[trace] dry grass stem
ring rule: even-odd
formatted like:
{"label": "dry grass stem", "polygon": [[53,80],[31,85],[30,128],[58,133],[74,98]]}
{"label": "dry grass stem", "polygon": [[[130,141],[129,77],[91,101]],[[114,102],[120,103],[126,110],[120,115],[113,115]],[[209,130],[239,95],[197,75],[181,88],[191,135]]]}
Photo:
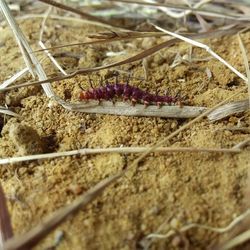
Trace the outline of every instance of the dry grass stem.
{"label": "dry grass stem", "polygon": [[238,38],[239,42],[243,57],[245,67],[248,80],[247,83],[248,88],[249,102],[249,109],[250,107],[250,72],[248,60],[246,50],[244,45],[240,36],[240,33],[238,33]]}
{"label": "dry grass stem", "polygon": [[15,74],[10,78],[6,80],[0,85],[0,89],[4,89],[14,82],[19,78],[25,74],[29,71],[29,68],[27,67],[23,69]]}
{"label": "dry grass stem", "polygon": [[[156,3],[156,6],[157,4],[159,9],[160,9],[169,16],[174,18],[179,19],[185,17],[190,14],[192,13],[191,7],[193,9],[197,10],[195,12],[199,11],[198,8],[202,7],[204,5],[209,2],[211,2],[211,0],[201,0],[201,1],[193,5],[195,6],[192,7],[190,6],[186,8],[190,8],[189,10],[186,10],[180,13],[177,13],[168,8],[160,6],[161,5],[160,3]],[[178,10],[178,7],[177,8]]]}
{"label": "dry grass stem", "polygon": [[250,229],[248,230],[247,230],[242,233],[231,239],[227,242],[217,248],[214,249],[216,250],[226,250],[231,249],[244,243],[250,240]]}
{"label": "dry grass stem", "polygon": [[182,131],[186,129],[192,125],[196,122],[200,120],[208,115],[214,110],[226,103],[231,99],[237,96],[241,93],[246,90],[246,87],[237,91],[232,95],[224,100],[213,107],[204,112],[200,115],[189,122],[172,133],[164,139],[155,144],[150,148],[143,153],[136,159],[135,159],[129,167],[129,169],[134,169],[132,170],[136,171],[136,168],[139,162],[143,159],[149,154],[177,135]]}
{"label": "dry grass stem", "polygon": [[[93,39],[97,39],[97,40],[85,42],[74,43],[62,45],[55,46],[47,48],[45,49],[48,50],[52,50],[69,47],[76,46],[82,46],[107,43],[118,41],[130,40],[133,39],[151,37],[160,37],[167,36],[169,35],[161,32],[130,32],[132,31],[117,32],[113,30],[112,32],[107,32],[99,33],[95,35],[89,35],[88,37]],[[204,32],[199,34],[195,34],[187,35],[188,37],[193,38],[199,39],[204,38],[215,37],[219,36],[232,34],[238,31],[239,31],[240,27],[233,27],[232,29],[226,30],[217,30],[212,33],[210,32]],[[175,43],[171,43],[171,45],[180,42],[180,40],[178,39],[173,39]],[[37,50],[33,53],[44,51],[42,50]],[[54,17],[50,14],[50,18]],[[162,47],[157,50],[159,50],[165,47]],[[167,48],[170,45],[166,45]]]}
{"label": "dry grass stem", "polygon": [[[12,15],[9,8],[5,1],[6,0],[0,0],[0,6],[6,19],[8,22],[14,34],[22,52],[25,61],[27,65],[27,66],[33,75],[37,75],[40,80],[44,80],[47,78],[45,73],[39,61],[35,56],[23,33],[15,21],[15,20]],[[44,82],[47,83],[42,85],[42,86],[47,96],[50,97],[54,96],[54,93],[50,85],[51,84]]]}
{"label": "dry grass stem", "polygon": [[18,236],[8,240],[4,245],[2,249],[7,250],[28,249],[34,246],[42,239],[47,235],[55,228],[71,215],[75,214],[78,211],[82,209],[96,198],[109,186],[123,176],[123,171],[111,177],[109,177],[100,182],[92,188],[79,198],[74,201],[69,205],[62,208],[58,210],[48,217],[39,225],[35,227],[25,234]]}
{"label": "dry grass stem", "polygon": [[20,116],[16,113],[12,111],[5,107],[1,106],[0,107],[0,113],[11,116],[18,117]]}
{"label": "dry grass stem", "polygon": [[[194,228],[198,228],[212,231],[218,233],[224,233],[228,232],[241,222],[248,216],[250,215],[250,208],[243,213],[238,216],[232,221],[231,221],[229,225],[223,228],[214,227],[196,223],[193,223],[186,225],[179,229],[179,232],[184,232]],[[172,230],[171,230],[166,234],[158,234],[153,233],[146,236],[146,238],[152,238],[165,239],[170,237],[176,234],[176,231]]]}
{"label": "dry grass stem", "polygon": [[13,232],[11,224],[11,220],[9,215],[7,206],[4,192],[0,183],[0,249],[2,249],[5,241],[12,237],[13,236]]}
{"label": "dry grass stem", "polygon": [[44,49],[44,53],[48,56],[51,61],[55,66],[63,75],[67,75],[67,74],[60,65],[57,61],[52,55],[49,51],[46,50],[46,47],[42,41],[40,39],[39,44],[41,47],[42,48]]}
{"label": "dry grass stem", "polygon": [[[86,155],[99,154],[114,153],[129,154],[142,153],[150,149],[149,147],[120,147],[116,148],[101,148],[91,149],[85,148],[76,150],[60,152],[43,154],[25,156],[0,159],[0,164],[9,164],[26,161],[46,159],[69,156],[78,155]],[[168,147],[159,147],[151,152],[164,153],[174,153],[178,152],[197,153],[239,153],[242,151],[237,148],[228,149],[222,148],[221,149],[217,148],[200,148],[184,147],[180,148]]]}
{"label": "dry grass stem", "polygon": [[[50,82],[54,82],[66,79],[70,79],[79,74],[85,74],[98,71],[104,69],[112,68],[113,67],[120,66],[125,64],[134,62],[140,60],[157,52],[162,49],[169,47],[179,42],[180,42],[180,40],[175,38],[170,40],[169,40],[145,50],[131,57],[124,60],[113,63],[107,65],[86,69],[86,68],[78,70],[67,75],[68,76],[63,76],[61,75],[56,77],[50,78],[44,80],[29,82],[17,85],[18,86],[12,86],[8,87],[3,90],[0,89],[0,92],[18,88],[30,86]],[[222,30],[214,31],[211,35],[211,31],[210,33],[205,33],[194,35],[190,35],[190,37],[198,39],[208,37],[216,37],[224,35],[228,35],[234,33],[234,32],[239,30],[239,28],[234,28],[236,29],[226,30]],[[104,41],[97,40],[96,43],[100,43]]]}
{"label": "dry grass stem", "polygon": [[127,102],[116,102],[114,103],[110,101],[103,101],[100,103],[97,101],[92,101],[80,103],[70,104],[58,98],[55,100],[65,108],[69,110],[87,113],[106,114],[118,115],[133,116],[163,117],[182,118],[191,118],[196,117],[206,110],[206,108],[202,107],[182,106],[184,107],[176,106],[171,106],[165,105],[159,108],[158,106],[154,105],[150,105],[146,107],[141,104],[137,104],[134,106]]}
{"label": "dry grass stem", "polygon": [[39,41],[43,41],[43,36],[45,28],[46,22],[52,10],[52,6],[49,6],[49,7],[45,13],[42,21],[41,26],[39,37]]}
{"label": "dry grass stem", "polygon": [[247,98],[246,100],[238,101],[226,104],[216,109],[208,115],[208,119],[213,122],[227,117],[231,115],[235,114],[249,110],[250,106],[249,105],[249,101]]}
{"label": "dry grass stem", "polygon": [[83,18],[96,22],[104,23],[105,24],[113,26],[110,23],[104,20],[81,11],[82,10],[76,9],[71,7],[55,1],[53,0],[38,0],[41,2],[48,4],[57,8],[59,8],[76,14],[81,16]]}
{"label": "dry grass stem", "polygon": [[247,138],[247,139],[239,143],[232,148],[233,149],[242,149],[250,144],[250,138]]}
{"label": "dry grass stem", "polygon": [[67,74],[63,69],[52,55],[47,49],[44,43],[43,42],[43,36],[45,28],[46,22],[49,16],[52,9],[51,5],[46,12],[42,22],[41,27],[39,39],[39,41],[38,43],[43,50],[46,55],[48,56],[51,61],[55,66],[63,75],[67,75]]}
{"label": "dry grass stem", "polygon": [[207,51],[212,56],[216,59],[220,61],[222,63],[238,76],[245,81],[247,81],[247,77],[245,76],[236,69],[226,61],[217,54],[208,46],[202,43],[183,36],[179,34],[174,33],[160,27],[154,24],[152,24],[155,28],[163,32],[181,40],[191,44],[197,47],[199,47]]}
{"label": "dry grass stem", "polygon": [[[158,8],[163,7],[173,9],[181,10],[185,10],[188,12],[183,12],[187,14],[193,13],[197,13],[202,14],[206,16],[216,17],[229,19],[236,20],[249,20],[249,17],[234,13],[222,13],[214,11],[211,11],[203,9],[198,9],[198,8],[207,3],[213,1],[201,1],[192,7],[180,5],[164,3],[156,3],[147,1],[143,1],[117,0],[110,0],[108,1],[115,2],[121,2],[125,3],[142,5],[149,6],[153,6]],[[186,16],[181,13],[178,15],[173,15],[173,12],[169,11],[165,13],[174,18],[180,18]]]}
{"label": "dry grass stem", "polygon": [[[114,27],[110,25],[93,21],[85,19],[82,19],[78,17],[68,16],[62,16],[54,14],[52,14],[51,16],[50,14],[50,19],[54,19],[64,21],[81,23],[94,25],[97,26],[111,29],[128,30],[123,28]],[[15,19],[20,20],[35,19],[40,18],[44,18],[46,14],[26,14],[22,16],[19,16]]]}

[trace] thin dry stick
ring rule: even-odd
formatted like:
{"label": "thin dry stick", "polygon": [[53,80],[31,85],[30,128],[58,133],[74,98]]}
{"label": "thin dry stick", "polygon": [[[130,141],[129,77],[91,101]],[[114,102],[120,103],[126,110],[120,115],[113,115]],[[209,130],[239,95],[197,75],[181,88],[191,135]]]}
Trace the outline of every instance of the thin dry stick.
{"label": "thin dry stick", "polygon": [[[110,153],[133,154],[138,153],[142,153],[149,149],[149,147],[121,147],[117,148],[101,148],[91,149],[85,148],[76,150],[60,152],[43,154],[32,155],[26,156],[6,158],[4,159],[0,159],[0,164],[9,164],[26,161],[46,159],[58,157],[62,157],[76,155],[80,154],[84,155],[101,154]],[[219,149],[220,148],[198,148],[184,147],[180,148],[164,147],[160,147],[156,149],[155,148],[154,152],[161,153],[173,153],[177,152],[196,153],[239,153],[242,151],[238,148],[227,149],[223,148]]]}
{"label": "thin dry stick", "polygon": [[0,248],[2,248],[4,244],[4,242],[13,236],[12,226],[11,225],[11,220],[8,211],[5,197],[4,192],[0,183]]}
{"label": "thin dry stick", "polygon": [[74,214],[81,209],[82,209],[101,194],[104,190],[106,188],[116,181],[121,177],[122,177],[124,172],[121,172],[111,177],[109,177],[100,182],[92,188],[79,198],[74,201],[69,205],[65,207],[58,210],[44,220],[43,223],[35,227],[25,234],[18,236],[8,240],[0,250],[25,250],[30,248],[34,246],[60,224],[70,215]]}

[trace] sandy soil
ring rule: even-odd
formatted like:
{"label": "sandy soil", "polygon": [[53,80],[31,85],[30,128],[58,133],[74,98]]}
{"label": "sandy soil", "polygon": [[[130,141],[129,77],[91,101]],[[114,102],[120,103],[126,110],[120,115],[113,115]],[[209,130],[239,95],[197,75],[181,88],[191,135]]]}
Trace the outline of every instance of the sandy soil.
{"label": "sandy soil", "polygon": [[[53,245],[57,236],[63,231],[63,237],[56,249],[140,249],[146,245],[145,236],[161,228],[161,233],[166,233],[172,227],[180,227],[192,221],[212,226],[223,227],[227,225],[244,210],[244,192],[249,164],[249,152],[245,151],[239,154],[205,153],[179,153],[150,155],[140,163],[135,175],[123,178],[105,191],[103,195],[74,217],[69,219],[44,240],[36,249],[47,249]],[[189,121],[185,120],[86,114],[67,111],[57,105],[51,107],[50,100],[46,98],[40,86],[34,86],[3,93],[0,97],[1,104],[5,103],[20,115],[21,119],[1,116],[0,157],[4,157],[69,150],[85,147],[145,146],[157,142]],[[124,168],[135,159],[138,155],[103,154],[105,155],[68,157],[1,166],[0,171],[1,182],[8,198],[8,203],[15,234],[22,234],[39,223],[49,214],[73,200],[101,180]],[[132,80],[131,84],[162,93],[166,90],[171,94],[181,93],[185,97],[189,104],[210,107],[231,95],[238,89],[244,86],[244,82],[203,50],[193,47],[192,56],[195,60],[207,58],[207,60],[182,63],[175,67],[171,67],[177,52],[182,56],[189,54],[190,45],[181,43],[173,47],[163,50],[147,59],[149,80],[143,82]],[[230,148],[250,136],[246,131],[229,129],[235,127],[249,128],[249,112],[245,112],[211,124],[205,118],[170,141],[172,146],[181,146],[219,148]],[[66,69],[72,69],[102,65],[128,57],[167,39],[168,38],[146,38],[122,42],[92,46],[79,46],[58,50],[72,53],[76,57],[62,57],[57,59]],[[47,46],[64,44],[87,40],[86,35],[106,30],[89,24],[49,20],[44,37]],[[1,27],[0,54],[1,82],[23,68],[24,64],[9,27]],[[243,61],[236,35],[217,39],[204,40],[208,45],[243,73],[244,71]],[[54,89],[59,96],[69,101],[77,100],[82,87],[86,89],[90,87],[86,76],[78,76],[72,79],[53,84]],[[190,249],[203,249],[222,236],[202,229],[195,229],[187,232],[184,236],[190,245]],[[32,19],[19,22],[33,49],[38,49],[38,41],[41,19]],[[150,243],[149,249],[182,249],[185,245],[179,236],[169,239],[157,239]],[[118,68],[127,71],[131,71],[135,77],[143,77],[144,73],[141,61]],[[39,54],[48,75],[57,72],[43,54]],[[94,85],[99,86],[100,74],[107,75],[108,70],[97,74],[92,74]],[[247,48],[250,52],[250,32],[241,35]],[[123,50],[124,54],[111,57],[106,56],[109,51],[118,52]],[[207,69],[211,70],[212,78],[207,77]],[[242,94],[236,100],[244,99],[247,94]],[[31,79],[29,75],[19,82]]]}

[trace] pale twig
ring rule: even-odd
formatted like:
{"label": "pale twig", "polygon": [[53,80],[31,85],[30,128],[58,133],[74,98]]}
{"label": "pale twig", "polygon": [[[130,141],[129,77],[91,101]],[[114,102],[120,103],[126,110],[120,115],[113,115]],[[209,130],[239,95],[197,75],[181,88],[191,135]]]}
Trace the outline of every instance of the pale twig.
{"label": "pale twig", "polygon": [[[93,149],[85,148],[76,150],[60,152],[43,154],[31,155],[27,156],[15,157],[0,159],[0,163],[1,165],[5,164],[9,164],[26,161],[46,159],[59,157],[63,157],[75,155],[86,155],[99,154],[112,153],[129,154],[142,153],[150,149],[149,147],[119,147],[117,148],[97,148]],[[220,148],[222,149],[216,148],[203,148],[181,147],[177,148],[171,147],[160,147],[153,150],[152,152],[163,153],[163,154],[168,153],[175,153],[177,152],[190,153],[239,153],[242,151],[239,149],[233,149],[235,148],[230,149]]]}
{"label": "pale twig", "polygon": [[[229,231],[242,221],[248,216],[250,215],[250,209],[249,209],[245,211],[245,212],[241,214],[232,221],[231,221],[229,225],[223,228],[214,227],[206,225],[204,225],[196,223],[191,223],[187,225],[186,225],[179,229],[179,232],[184,232],[193,228],[199,228],[209,230],[218,233],[225,233]],[[172,230],[171,230],[166,234],[157,234],[153,233],[146,236],[146,238],[152,238],[165,239],[175,235],[176,231]]]}
{"label": "pale twig", "polygon": [[13,236],[13,233],[11,224],[11,220],[8,212],[6,200],[4,192],[0,183],[0,249],[2,249],[5,242],[7,240]]}
{"label": "pale twig", "polygon": [[90,189],[84,194],[79,198],[74,201],[69,205],[62,208],[58,210],[48,217],[39,225],[35,227],[28,232],[22,235],[14,237],[15,238],[10,239],[6,242],[1,250],[12,250],[25,249],[29,249],[34,246],[42,239],[47,235],[55,228],[71,215],[82,209],[96,198],[109,186],[123,176],[123,171],[113,176],[107,178],[100,182],[92,188]]}

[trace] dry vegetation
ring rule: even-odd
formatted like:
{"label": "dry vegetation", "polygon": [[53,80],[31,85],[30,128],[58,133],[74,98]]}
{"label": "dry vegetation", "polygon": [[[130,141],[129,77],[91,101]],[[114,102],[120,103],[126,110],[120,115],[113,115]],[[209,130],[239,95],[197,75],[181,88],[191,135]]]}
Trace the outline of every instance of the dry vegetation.
{"label": "dry vegetation", "polygon": [[[0,149],[0,249],[225,249],[249,249],[250,229],[250,158],[249,154],[250,142],[250,74],[248,61],[250,56],[250,5],[247,0],[153,1],[114,0],[110,1],[58,1],[51,0],[29,1],[0,1],[1,12],[0,61],[1,72],[0,97],[0,124],[1,128]],[[147,107],[142,103],[132,104],[128,101],[117,98],[111,101],[79,101],[79,93],[92,87],[97,88],[104,82],[115,83],[125,83],[129,78],[129,84],[149,92],[177,96],[181,102],[159,107],[152,103]]]}

